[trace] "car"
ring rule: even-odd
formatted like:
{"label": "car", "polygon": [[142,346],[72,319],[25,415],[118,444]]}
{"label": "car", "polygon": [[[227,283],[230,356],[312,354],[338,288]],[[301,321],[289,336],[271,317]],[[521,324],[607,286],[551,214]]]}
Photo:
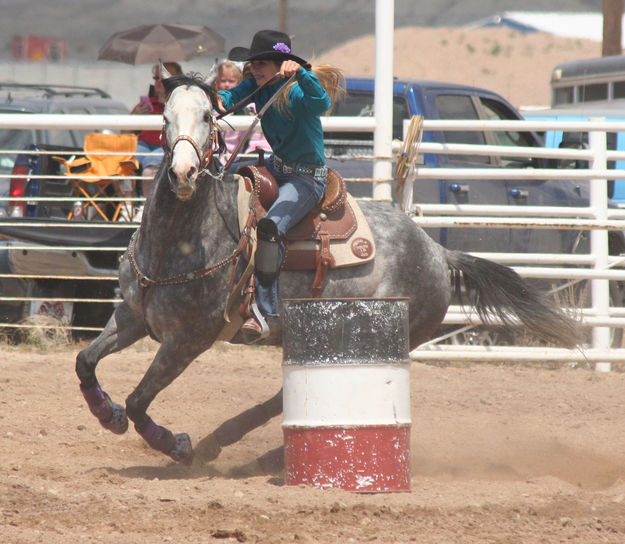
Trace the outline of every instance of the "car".
{"label": "car", "polygon": [[[126,245],[131,233],[116,230],[88,232],[74,231],[67,236],[67,229],[56,229],[53,223],[65,224],[73,201],[62,202],[6,201],[5,197],[52,196],[70,197],[74,193],[69,180],[43,177],[61,174],[61,163],[49,152],[80,153],[83,149],[86,134],[91,131],[59,128],[42,130],[26,129],[0,129],[0,148],[16,152],[0,155],[0,221],[15,222],[24,221],[24,228],[5,227],[0,235],[0,274],[54,275],[73,274],[107,277],[116,274],[119,252],[78,252],[53,250],[54,245],[83,245],[91,242],[103,246]],[[44,297],[92,297],[99,293],[114,296],[116,282],[110,280],[94,281],[57,280],[52,278],[28,279],[4,276],[0,281],[2,297],[42,297],[39,301],[26,302],[17,300],[0,303],[0,322],[18,322],[33,314],[52,313],[62,321],[78,323],[87,326],[99,326],[105,321],[112,309],[107,303],[88,308],[84,303],[73,304],[48,301]],[[0,113],[57,114],[128,114],[128,108],[122,103],[114,100],[104,91],[91,87],[61,85],[5,83],[0,83]],[[28,219],[47,219],[53,225],[48,229],[28,228]],[[39,245],[41,250],[24,249]],[[40,155],[32,153],[38,151],[48,152]]]}
{"label": "car", "polygon": [[[50,216],[55,214],[44,209],[40,210],[33,204],[28,209],[26,203],[1,201],[2,196],[68,196],[72,193],[69,181],[37,178],[36,174],[56,175],[60,170],[60,163],[54,160],[51,155],[18,154],[17,150],[32,151],[43,151],[78,152],[82,151],[87,130],[67,129],[60,128],[43,130],[21,129],[0,129],[0,149],[16,150],[15,154],[0,154],[0,173],[7,177],[0,178],[0,217],[8,215],[13,217],[34,216]],[[114,100],[104,91],[91,87],[80,87],[63,85],[0,83],[0,113],[101,114],[128,114],[128,108],[123,104]],[[33,174],[32,178],[9,178],[10,173],[16,176],[29,174]],[[56,212],[61,216],[66,210]]]}

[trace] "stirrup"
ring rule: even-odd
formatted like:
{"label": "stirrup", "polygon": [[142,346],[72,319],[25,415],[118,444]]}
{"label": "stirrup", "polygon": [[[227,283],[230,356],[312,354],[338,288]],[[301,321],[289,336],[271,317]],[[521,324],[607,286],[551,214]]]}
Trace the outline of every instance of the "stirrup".
{"label": "stirrup", "polygon": [[255,301],[250,305],[251,314],[250,319],[254,319],[259,326],[260,324],[260,334],[256,336],[243,332],[243,339],[246,344],[250,345],[262,340],[269,336],[270,330],[268,325],[265,319],[259,309]]}

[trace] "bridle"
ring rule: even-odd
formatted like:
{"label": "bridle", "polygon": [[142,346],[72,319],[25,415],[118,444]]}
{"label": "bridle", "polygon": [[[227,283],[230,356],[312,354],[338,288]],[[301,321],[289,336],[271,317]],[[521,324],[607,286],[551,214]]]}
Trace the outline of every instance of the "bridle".
{"label": "bridle", "polygon": [[[224,313],[224,320],[229,321],[228,316],[236,294],[242,287],[253,271],[256,242],[256,214],[252,204],[249,215],[244,229],[234,252],[219,262],[193,271],[165,278],[148,277],[141,270],[135,258],[135,246],[141,230],[137,229],[130,242],[126,255],[140,287],[145,327],[151,337],[155,338],[145,318],[145,296],[149,287],[180,284],[198,280],[208,276],[228,265],[232,265],[229,284],[230,295],[228,299]],[[211,115],[211,128],[209,136],[209,144],[205,153],[192,137],[184,134],[178,135],[170,147],[165,134],[163,149],[166,155],[168,164],[171,164],[174,150],[178,143],[185,141],[191,144],[200,162],[200,174],[207,172],[212,178],[221,179],[240,150],[240,141],[223,170],[217,175],[211,173],[209,167],[213,153],[219,146],[217,127],[217,120],[234,111],[240,104],[221,114],[217,117]],[[170,227],[153,275],[157,276],[166,253],[180,207],[178,203]],[[256,115],[253,122],[248,129],[246,136],[252,131],[265,112],[278,96],[276,92]],[[238,282],[234,285],[238,262],[245,252],[249,255],[248,264]],[[272,83],[280,77],[277,73],[267,84]],[[295,78],[294,74],[288,79],[287,84]],[[255,186],[255,194],[258,199],[257,190]]]}
{"label": "bridle", "polygon": [[[209,136],[209,144],[203,153],[202,150],[198,143],[190,136],[182,134],[177,136],[173,143],[169,145],[165,133],[163,148],[167,159],[167,163],[171,164],[174,150],[177,144],[183,141],[189,142],[193,148],[198,158],[200,166],[200,173],[207,172],[214,152],[219,146],[217,132],[215,129],[216,123],[215,117],[212,115],[211,128]],[[165,126],[162,130],[165,131]]]}

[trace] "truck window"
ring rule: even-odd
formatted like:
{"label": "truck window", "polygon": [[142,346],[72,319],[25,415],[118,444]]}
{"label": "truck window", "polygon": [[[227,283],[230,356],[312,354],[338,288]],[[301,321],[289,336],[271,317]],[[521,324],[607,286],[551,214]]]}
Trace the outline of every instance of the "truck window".
{"label": "truck window", "polygon": [[[89,131],[85,130],[84,131],[65,129],[51,129],[48,130],[49,145],[71,147],[79,149],[82,149],[84,142],[84,135]],[[87,109],[83,107],[57,107],[51,109],[51,113],[78,114],[85,114],[89,113]]]}
{"label": "truck window", "polygon": [[[367,132],[325,132],[324,137],[325,153],[326,159],[341,158],[372,154],[373,133]],[[333,116],[350,116],[371,117],[375,116],[374,107],[374,97],[372,92],[366,91],[349,91],[343,100],[337,103],[329,114]],[[407,100],[402,96],[393,96],[393,139],[403,139],[403,120],[410,118]]]}
{"label": "truck window", "polygon": [[[535,147],[539,144],[530,133],[523,131],[492,131],[491,135],[494,144],[502,146],[512,146]],[[518,120],[517,115],[506,107],[506,105],[500,102],[486,98],[481,97],[480,102],[482,106],[484,118],[488,120]],[[531,165],[531,159],[520,157],[505,157],[501,156],[499,160],[503,166],[517,168]]]}
{"label": "truck window", "polygon": [[578,90],[580,102],[603,101],[608,100],[608,87],[607,83],[595,83],[591,84],[581,85]]}
{"label": "truck window", "polygon": [[[35,133],[33,130],[13,129],[2,129],[0,132],[0,149],[5,150],[14,150],[18,151],[26,149],[35,142]],[[0,173],[5,174],[10,174],[14,165],[14,163],[18,153],[0,154]]]}
{"label": "truck window", "polygon": [[575,87],[571,86],[564,87],[554,88],[553,95],[553,105],[570,104],[574,102],[574,88]]}
{"label": "truck window", "polygon": [[[440,94],[436,96],[436,103],[439,117],[442,121],[446,119],[453,120],[479,120],[479,116],[477,112],[471,96],[453,94],[449,95]],[[445,142],[452,143],[482,145],[486,144],[484,133],[479,131],[444,131],[443,135]],[[449,155],[449,161],[454,162],[485,164],[492,162],[488,156],[453,155]]]}

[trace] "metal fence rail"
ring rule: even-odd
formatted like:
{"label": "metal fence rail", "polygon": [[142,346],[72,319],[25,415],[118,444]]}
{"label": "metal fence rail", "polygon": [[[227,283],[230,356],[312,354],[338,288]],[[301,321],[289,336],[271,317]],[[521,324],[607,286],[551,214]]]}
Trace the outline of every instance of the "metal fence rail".
{"label": "metal fence rail", "polygon": [[[581,150],[447,144],[419,143],[419,153],[432,153],[534,157],[589,161],[589,169],[565,169],[453,168],[431,169],[416,163],[412,173],[412,182],[422,179],[547,179],[590,180],[591,200],[589,208],[449,205],[425,204],[416,206],[414,221],[423,227],[468,228],[490,226],[494,228],[546,228],[588,230],[591,234],[591,252],[587,255],[536,255],[484,253],[480,256],[511,265],[521,276],[536,278],[554,278],[578,281],[589,279],[592,285],[592,306],[582,312],[584,324],[593,327],[592,352],[622,357],[620,350],[609,349],[609,327],[624,327],[625,308],[609,308],[609,280],[625,281],[622,259],[608,255],[607,235],[610,230],[625,230],[625,210],[607,208],[607,179],[625,179],[625,170],[606,169],[607,160],[625,160],[625,153],[606,150],[606,132],[625,131],[625,123],[598,121],[583,122],[515,121],[433,121],[425,120],[423,130],[491,130],[534,131],[557,130],[589,132],[590,148]],[[105,115],[39,115],[0,114],[0,128],[44,129],[75,128],[90,130],[115,130],[161,129],[161,116]],[[358,132],[375,131],[374,117],[331,117],[323,119],[324,131]],[[451,307],[444,323],[470,325],[474,322],[458,308]],[[124,251],[119,247],[99,248],[77,245],[57,248],[63,251]],[[101,276],[50,275],[46,276],[22,275],[29,280],[54,277],[79,280],[105,279]],[[248,115],[228,119],[233,127],[239,129],[247,127],[252,120]],[[432,357],[443,352],[428,345],[418,350],[417,357]],[[97,228],[137,228],[135,223],[97,224]],[[29,201],[71,201],[72,197],[47,198],[31,197]],[[96,223],[71,222],[71,228],[96,227]],[[44,229],[52,226],[50,222],[38,221],[28,225]],[[583,353],[567,352],[571,359],[585,360]],[[91,302],[93,299],[59,298],[59,301]],[[372,155],[364,157],[373,161],[390,159]],[[5,219],[4,224],[19,227],[20,223]],[[0,154],[15,153],[22,150],[0,150]],[[106,197],[112,202],[123,200],[119,197]],[[29,251],[38,251],[36,246],[24,246]],[[128,179],[141,180],[142,176],[129,176]],[[431,349],[433,355],[418,355]],[[531,266],[539,258],[542,266]],[[497,350],[498,358],[507,352]],[[14,177],[5,173],[0,179]],[[13,201],[8,195],[0,200]],[[130,198],[129,202],[140,201],[140,198]],[[444,353],[456,349],[451,345]],[[113,299],[101,299],[108,304]],[[106,276],[112,282],[115,276]],[[388,180],[375,180],[382,183]]]}

